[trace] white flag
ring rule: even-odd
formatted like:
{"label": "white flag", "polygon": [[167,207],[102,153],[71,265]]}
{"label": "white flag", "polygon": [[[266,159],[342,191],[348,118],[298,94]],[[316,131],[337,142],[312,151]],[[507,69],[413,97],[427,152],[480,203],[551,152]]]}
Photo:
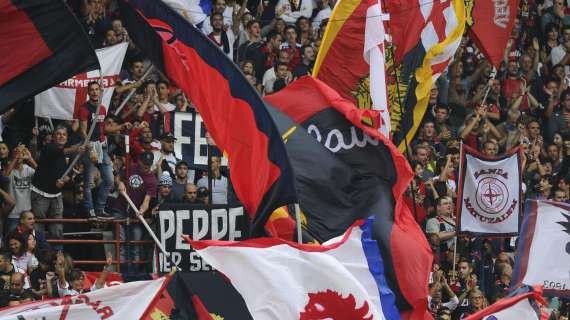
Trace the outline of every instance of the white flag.
{"label": "white flag", "polygon": [[518,242],[517,253],[512,283],[518,286],[522,284],[543,286],[545,294],[561,296],[570,296],[570,205],[551,201],[532,201],[528,200],[526,206],[525,215],[521,232]]}
{"label": "white flag", "polygon": [[520,202],[521,188],[520,163],[518,148],[503,156],[495,158],[487,158],[468,146],[462,144],[461,151],[461,158],[458,203],[457,207],[459,220],[458,232],[476,235],[517,235],[519,230],[519,219],[521,207]]}
{"label": "white flag", "polygon": [[132,282],[109,287],[83,294],[56,299],[40,301],[13,307],[0,311],[0,320],[37,319],[49,320],[72,319],[90,320],[111,319],[140,319],[152,307],[156,297],[165,289],[168,282],[166,277],[155,280]]}
{"label": "white flag", "polygon": [[370,93],[372,101],[372,109],[381,111],[382,124],[379,131],[389,139],[391,127],[388,106],[387,92],[385,72],[385,63],[384,44],[385,34],[383,22],[384,17],[381,6],[380,1],[371,0],[372,4],[367,10],[367,14],[365,30],[364,60],[370,65]]}
{"label": "white flag", "polygon": [[[85,73],[79,74],[35,96],[35,115],[41,117],[69,120],[73,119],[77,109],[88,100],[87,91],[87,86],[89,82],[94,81],[100,82],[100,70],[96,69]],[[127,49],[129,43],[121,43],[116,45],[96,50],[96,53],[103,71],[102,84],[103,91],[102,95],[101,104],[108,109]]]}
{"label": "white flag", "polygon": [[208,263],[228,277],[235,288],[242,296],[253,318],[260,319],[393,319],[399,316],[393,294],[387,285],[383,272],[383,265],[377,243],[371,239],[370,230],[373,221],[369,220],[366,224],[350,228],[343,236],[330,240],[322,246],[302,245],[272,238],[259,238],[239,242],[219,241],[190,241],[191,245]]}
{"label": "white flag", "polygon": [[173,9],[185,18],[186,20],[195,25],[201,23],[206,19],[207,15],[204,11],[200,5],[203,0],[163,0],[163,2]]}

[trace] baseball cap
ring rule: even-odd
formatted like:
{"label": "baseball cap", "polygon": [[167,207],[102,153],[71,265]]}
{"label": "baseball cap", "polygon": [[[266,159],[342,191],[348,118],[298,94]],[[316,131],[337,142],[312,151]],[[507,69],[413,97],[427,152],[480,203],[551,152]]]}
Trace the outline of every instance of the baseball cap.
{"label": "baseball cap", "polygon": [[175,141],[177,140],[172,133],[165,133],[159,138],[162,140],[168,140]]}
{"label": "baseball cap", "polygon": [[140,154],[140,159],[143,164],[151,166],[154,160],[154,157],[153,153],[146,151],[145,151]]}
{"label": "baseball cap", "polygon": [[171,176],[167,173],[161,176],[159,180],[158,186],[172,186],[173,182]]}

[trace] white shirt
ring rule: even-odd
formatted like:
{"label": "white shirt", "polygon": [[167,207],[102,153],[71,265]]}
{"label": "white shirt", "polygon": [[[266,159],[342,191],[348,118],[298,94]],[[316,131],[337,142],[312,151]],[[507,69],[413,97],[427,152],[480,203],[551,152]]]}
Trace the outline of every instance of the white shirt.
{"label": "white shirt", "polygon": [[276,76],[275,69],[272,67],[265,71],[265,72],[262,79],[262,84],[264,88],[264,93],[267,94],[273,93],[273,87],[274,83],[276,80]]}
{"label": "white shirt", "polygon": [[[551,52],[551,57],[552,65],[555,65],[560,63],[563,59],[567,52],[563,45],[558,45],[558,46],[552,49]],[[570,66],[566,65],[564,66],[565,72],[565,73],[568,77],[570,74]]]}
{"label": "white shirt", "polygon": [[[233,49],[236,38],[232,30],[229,28],[226,32],[226,34],[228,38],[229,48],[229,52],[225,54],[233,61]],[[223,46],[218,45],[222,43],[221,36],[221,35],[218,36],[213,36],[216,40],[215,44],[223,51]]]}
{"label": "white shirt", "polygon": [[[220,179],[212,179],[212,199],[211,204],[228,204],[228,182],[226,177],[220,175]],[[208,177],[206,176],[200,179],[197,184],[197,188],[204,187],[208,188]]]}

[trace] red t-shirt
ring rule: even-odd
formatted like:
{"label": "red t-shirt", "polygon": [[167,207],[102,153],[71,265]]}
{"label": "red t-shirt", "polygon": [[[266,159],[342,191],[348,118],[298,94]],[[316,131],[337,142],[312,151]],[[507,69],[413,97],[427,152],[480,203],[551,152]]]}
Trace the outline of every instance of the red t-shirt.
{"label": "red t-shirt", "polygon": [[[90,141],[96,141],[98,140],[102,142],[106,140],[105,129],[105,125],[104,121],[106,114],[106,110],[104,106],[96,107],[88,102],[80,107],[78,117],[80,121],[87,121],[87,131],[91,126],[92,120],[95,118],[98,124],[94,129],[93,134],[91,137]],[[94,117],[94,115],[97,111],[98,108],[98,116]]]}

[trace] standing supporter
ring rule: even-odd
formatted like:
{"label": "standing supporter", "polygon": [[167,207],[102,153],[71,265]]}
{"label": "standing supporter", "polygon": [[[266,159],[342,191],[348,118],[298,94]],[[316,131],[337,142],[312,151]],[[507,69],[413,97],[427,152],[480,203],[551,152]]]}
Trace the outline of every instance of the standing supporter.
{"label": "standing supporter", "polygon": [[115,92],[118,94],[122,94],[122,93],[130,90],[139,88],[143,83],[142,77],[145,72],[144,64],[143,60],[139,59],[132,59],[130,66],[130,78],[124,79],[119,82],[115,88]]}
{"label": "standing supporter", "polygon": [[286,77],[290,75],[289,69],[289,65],[290,57],[287,51],[281,50],[283,51],[279,51],[277,60],[273,62],[274,66],[266,70],[263,76],[263,80],[262,84],[264,89],[264,94],[270,94],[275,91],[273,87],[274,83],[277,79],[278,70],[280,65],[285,65],[285,68],[281,68],[281,73],[285,73]]}
{"label": "standing supporter", "polygon": [[548,122],[548,129],[547,140],[551,141],[555,133],[557,132],[563,135],[566,135],[570,134],[570,90],[565,90],[567,91],[562,92],[560,99],[560,104],[559,111],[554,113],[550,118]]}
{"label": "standing supporter", "polygon": [[[137,164],[133,163],[130,168],[128,177],[115,177],[115,182],[120,193],[126,192],[138,209],[141,215],[145,215],[149,209],[151,201],[156,198],[158,180],[156,174],[150,169],[153,163],[154,157],[152,153],[145,151],[140,154]],[[142,240],[143,236],[143,227],[139,222],[128,226],[121,225],[120,234],[120,240],[127,240]],[[141,245],[132,245],[129,249],[126,245],[121,247],[121,261],[132,260],[141,260]],[[116,209],[120,212],[123,218],[127,217],[128,212],[133,212],[130,208],[125,199],[121,197]],[[129,268],[129,270],[135,270],[135,268]]]}
{"label": "standing supporter", "polygon": [[280,49],[282,51],[287,51],[290,61],[289,66],[289,70],[293,70],[296,66],[301,60],[301,45],[297,41],[297,31],[294,26],[290,25],[285,28],[285,41],[281,44]]}
{"label": "standing supporter", "polygon": [[154,157],[153,170],[156,170],[158,176],[160,177],[163,173],[163,172],[167,172],[171,177],[175,177],[176,165],[179,160],[176,157],[174,153],[174,143],[176,139],[172,133],[166,133],[162,135],[160,140],[161,144],[161,151],[153,151]]}
{"label": "standing supporter", "polygon": [[[220,48],[229,59],[233,59],[233,49],[236,38],[235,34],[232,28],[228,28],[224,27],[223,22],[223,14],[215,12],[210,16],[209,22],[210,20],[212,31],[207,34],[208,38]],[[217,0],[220,1],[225,1],[223,0]]]}
{"label": "standing supporter", "polygon": [[308,0],[279,0],[276,6],[275,10],[276,16],[282,18],[286,23],[291,24],[295,24],[299,18],[304,17],[311,17],[313,9],[313,2]]}
{"label": "standing supporter", "polygon": [[[53,136],[53,143],[46,144],[42,149],[37,168],[32,181],[31,194],[32,211],[34,212],[35,217],[42,219],[47,218],[62,218],[63,210],[63,203],[61,190],[65,183],[70,181],[69,175],[61,178],[67,167],[67,163],[66,158],[76,153],[83,153],[86,149],[82,146],[71,147],[65,148],[68,137],[67,127],[60,126],[55,129]],[[62,239],[63,227],[62,223],[53,223],[48,225],[48,233],[51,238]],[[37,224],[38,230],[43,230],[44,226],[41,224]]]}
{"label": "standing supporter", "polygon": [[[88,85],[88,92],[89,100],[79,108],[80,134],[83,141],[88,140],[89,152],[85,154],[83,158],[84,172],[84,210],[92,218],[109,219],[113,218],[105,210],[107,198],[113,185],[113,180],[112,163],[108,153],[108,147],[107,134],[112,134],[116,133],[117,127],[112,128],[106,127],[104,121],[106,114],[106,109],[101,103],[101,98],[102,94],[101,87],[98,82],[90,82]],[[96,171],[98,169],[102,182],[97,191],[95,200],[93,199],[92,190]],[[87,137],[92,126],[95,126],[91,136]]]}
{"label": "standing supporter", "polygon": [[440,248],[441,252],[445,252],[454,245],[456,234],[456,230],[455,221],[452,216],[453,202],[450,197],[445,196],[439,198],[436,203],[436,216],[432,218],[428,219],[426,226],[426,233],[431,234],[437,234],[437,236],[440,241]]}
{"label": "standing supporter", "polygon": [[9,191],[11,196],[14,197],[16,204],[8,216],[7,221],[7,231],[9,232],[17,227],[21,213],[31,209],[31,182],[37,165],[28,149],[24,145],[20,145],[13,149],[14,157],[10,162],[4,173],[9,179]]}
{"label": "standing supporter", "polygon": [[296,79],[306,75],[310,75],[312,72],[312,70],[316,56],[313,47],[309,45],[301,46],[301,54],[302,58],[300,62],[294,67],[293,72],[293,78]]}
{"label": "standing supporter", "polygon": [[[221,174],[221,158],[217,156],[211,156],[211,168],[212,176],[211,180],[212,190],[212,204],[228,204],[228,179]],[[199,180],[197,184],[198,188],[208,188],[209,181],[206,175]]]}
{"label": "standing supporter", "polygon": [[175,199],[181,200],[185,194],[185,190],[188,184],[192,184],[195,180],[195,170],[189,170],[189,167],[186,161],[181,160],[176,164],[175,171],[176,176],[173,182],[172,191]]}
{"label": "standing supporter", "polygon": [[252,61],[255,67],[255,75],[259,83],[264,71],[264,66],[265,56],[261,50],[264,45],[261,36],[261,29],[260,22],[256,20],[251,20],[247,25],[248,40],[242,44],[238,48],[237,59],[238,63],[243,61],[248,60]]}

